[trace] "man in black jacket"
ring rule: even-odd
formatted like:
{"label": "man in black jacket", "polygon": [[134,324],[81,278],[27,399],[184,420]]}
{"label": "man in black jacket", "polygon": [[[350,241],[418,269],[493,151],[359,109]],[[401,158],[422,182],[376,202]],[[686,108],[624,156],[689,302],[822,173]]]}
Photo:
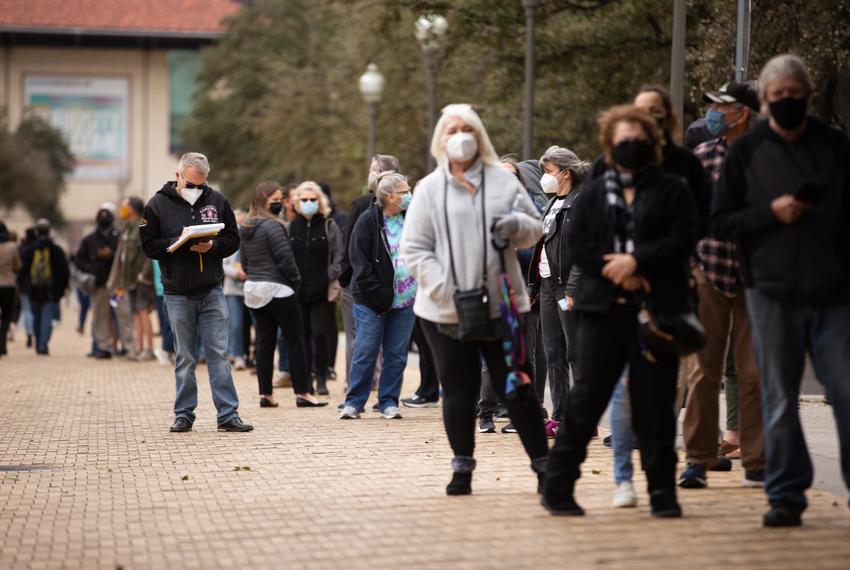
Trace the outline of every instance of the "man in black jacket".
{"label": "man in black jacket", "polygon": [[797,401],[807,352],[832,404],[837,423],[844,481],[850,488],[850,384],[846,381],[850,363],[850,144],[845,134],[806,114],[813,87],[804,63],[797,56],[783,55],[769,61],[759,79],[760,100],[769,117],[733,143],[723,166],[712,210],[711,227],[718,239],[737,239],[757,363],[762,377],[762,402],[767,458],[765,484],[771,509],[763,517],[764,526],[799,526],[806,506],[805,491],[813,481],[813,470],[800,423]]}
{"label": "man in black jacket", "polygon": [[[205,349],[213,398],[217,411],[218,429],[222,431],[245,432],[254,429],[238,416],[238,399],[226,354],[228,323],[228,311],[222,288],[224,275],[222,260],[236,252],[239,247],[239,238],[236,220],[229,203],[224,196],[207,185],[209,166],[207,158],[200,153],[188,153],[181,156],[175,181],[167,182],[147,204],[140,225],[142,247],[147,256],[160,262],[166,305],[175,338],[176,358],[175,371],[177,390],[174,410],[176,418],[171,427],[171,432],[186,432],[192,429],[197,401],[195,348],[199,337]],[[225,228],[211,239],[192,240],[171,253],[168,249],[182,233],[184,226],[223,223]]]}
{"label": "man in black jacket", "polygon": [[103,203],[96,214],[96,229],[84,238],[75,258],[75,264],[81,271],[95,275],[95,288],[92,294],[93,329],[94,345],[93,356],[98,359],[109,359],[112,355],[111,308],[109,302],[109,291],[106,285],[114,259],[120,233],[113,227],[115,206],[110,203]]}
{"label": "man in black jacket", "polygon": [[36,353],[40,355],[48,355],[48,345],[52,332],[54,316],[58,313],[58,305],[68,286],[70,278],[69,265],[64,251],[50,237],[51,223],[45,219],[39,219],[35,224],[36,242],[22,251],[22,267],[19,276],[23,291],[29,295],[34,325]]}

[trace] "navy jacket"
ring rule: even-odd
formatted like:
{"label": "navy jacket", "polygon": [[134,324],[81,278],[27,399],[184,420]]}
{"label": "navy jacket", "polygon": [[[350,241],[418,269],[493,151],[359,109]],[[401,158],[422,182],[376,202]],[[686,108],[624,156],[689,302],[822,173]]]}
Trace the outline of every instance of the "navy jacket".
{"label": "navy jacket", "polygon": [[350,286],[355,303],[365,305],[378,314],[386,313],[391,309],[395,291],[395,270],[385,232],[383,210],[376,203],[360,216],[354,228],[350,239],[348,256],[351,264],[352,276]]}

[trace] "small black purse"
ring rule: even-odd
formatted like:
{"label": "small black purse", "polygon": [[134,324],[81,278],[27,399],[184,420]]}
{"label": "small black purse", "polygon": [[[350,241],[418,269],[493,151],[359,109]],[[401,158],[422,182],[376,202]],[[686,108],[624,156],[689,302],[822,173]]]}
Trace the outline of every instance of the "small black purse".
{"label": "small black purse", "polygon": [[653,311],[644,303],[638,314],[639,336],[642,343],[650,352],[671,353],[681,356],[686,356],[697,352],[705,346],[706,342],[705,331],[697,316],[693,311],[677,312],[663,312]]}
{"label": "small black purse", "polygon": [[[456,290],[452,296],[458,317],[458,326],[441,325],[437,328],[444,334],[461,341],[478,341],[493,340],[498,338],[498,324],[490,316],[489,293],[487,273],[487,237],[484,170],[482,170],[481,191],[483,230],[484,258],[482,285],[477,288],[465,290]],[[444,211],[450,258],[452,277],[456,287],[458,283],[453,255],[451,239],[451,232],[448,216],[448,180],[446,176],[444,194]]]}

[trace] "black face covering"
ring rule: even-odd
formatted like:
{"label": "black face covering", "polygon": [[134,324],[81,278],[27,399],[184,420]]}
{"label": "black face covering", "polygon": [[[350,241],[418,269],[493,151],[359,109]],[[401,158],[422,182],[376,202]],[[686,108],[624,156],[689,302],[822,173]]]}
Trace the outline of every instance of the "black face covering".
{"label": "black face covering", "polygon": [[269,210],[271,214],[275,216],[279,216],[282,211],[284,205],[280,202],[274,202],[269,205]]}
{"label": "black face covering", "polygon": [[654,149],[650,142],[642,139],[624,140],[611,149],[611,155],[615,162],[626,169],[638,171],[643,170],[653,162],[655,158]]}
{"label": "black face covering", "polygon": [[102,230],[106,230],[111,226],[113,221],[111,216],[102,216],[96,219],[97,227]]}
{"label": "black face covering", "polygon": [[806,98],[799,99],[790,97],[787,97],[769,104],[770,115],[776,122],[782,128],[789,131],[794,130],[801,126],[806,117],[808,103]]}

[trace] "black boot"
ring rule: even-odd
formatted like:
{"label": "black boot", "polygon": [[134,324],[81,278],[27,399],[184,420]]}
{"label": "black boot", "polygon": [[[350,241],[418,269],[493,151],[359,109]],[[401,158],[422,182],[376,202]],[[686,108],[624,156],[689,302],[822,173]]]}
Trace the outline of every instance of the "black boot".
{"label": "black boot", "polygon": [[682,516],[682,511],[680,506],[677,501],[675,488],[671,489],[661,489],[653,491],[650,496],[651,510],[652,516],[662,518],[678,518]]}
{"label": "black boot", "polygon": [[468,495],[472,493],[471,485],[472,473],[476,466],[476,462],[474,458],[465,456],[456,456],[452,461],[453,477],[446,489],[447,495]]}
{"label": "black boot", "polygon": [[317,384],[316,391],[318,395],[327,396],[329,393],[328,389],[326,385],[326,378],[323,376],[317,376]]}
{"label": "black boot", "polygon": [[573,496],[574,490],[574,481],[562,477],[550,477],[546,477],[541,495],[541,505],[551,514],[557,516],[583,516],[585,513],[582,507],[576,503]]}

